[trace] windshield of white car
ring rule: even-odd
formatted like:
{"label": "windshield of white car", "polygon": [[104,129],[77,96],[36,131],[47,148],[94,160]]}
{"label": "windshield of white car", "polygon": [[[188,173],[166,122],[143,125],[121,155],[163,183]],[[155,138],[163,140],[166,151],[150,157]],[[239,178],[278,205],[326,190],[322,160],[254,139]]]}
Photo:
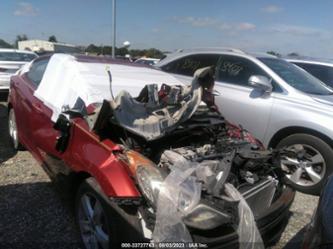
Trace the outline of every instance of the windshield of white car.
{"label": "windshield of white car", "polygon": [[332,95],[333,91],[329,88],[321,81],[310,74],[306,72],[302,69],[286,61],[280,59],[272,58],[257,58],[265,64],[284,80],[287,83],[298,90],[309,94],[320,95]]}
{"label": "windshield of white car", "polygon": [[28,62],[36,58],[37,56],[35,54],[27,53],[8,52],[7,52],[0,52],[0,61],[19,61]]}
{"label": "windshield of white car", "polygon": [[150,66],[155,64],[155,61],[151,60],[143,60],[139,59],[134,62],[136,63],[148,65],[150,65]]}
{"label": "windshield of white car", "polygon": [[324,65],[320,64],[315,64],[303,62],[296,62],[290,61],[294,64],[302,68],[320,80],[330,87],[332,88],[333,86],[333,67],[331,66]]}

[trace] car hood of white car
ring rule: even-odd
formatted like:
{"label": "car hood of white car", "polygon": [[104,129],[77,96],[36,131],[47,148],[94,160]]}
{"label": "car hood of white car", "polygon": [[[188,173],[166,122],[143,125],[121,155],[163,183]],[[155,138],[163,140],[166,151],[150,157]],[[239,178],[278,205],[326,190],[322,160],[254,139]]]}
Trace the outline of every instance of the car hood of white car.
{"label": "car hood of white car", "polygon": [[312,98],[316,101],[322,104],[333,106],[333,95],[311,95]]}
{"label": "car hood of white car", "polygon": [[113,63],[80,62],[74,56],[65,54],[55,54],[50,59],[41,82],[34,94],[38,98],[48,107],[53,111],[51,120],[55,122],[64,108],[73,108],[78,98],[82,99],[86,106],[93,103],[101,103],[104,99],[108,100],[112,99],[110,87],[110,81],[107,71],[110,71],[112,78],[112,90],[114,97],[122,90],[126,90],[133,96],[137,96],[143,87],[148,84],[156,84],[160,86],[164,83],[172,85],[182,85],[181,81],[168,74],[158,70],[146,67],[135,66]]}

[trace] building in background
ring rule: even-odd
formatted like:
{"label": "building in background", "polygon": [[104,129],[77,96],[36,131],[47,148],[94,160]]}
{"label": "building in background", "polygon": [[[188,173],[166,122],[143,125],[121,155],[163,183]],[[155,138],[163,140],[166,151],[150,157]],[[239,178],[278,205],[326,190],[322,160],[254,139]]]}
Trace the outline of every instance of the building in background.
{"label": "building in background", "polygon": [[38,53],[46,53],[50,52],[53,53],[79,53],[83,51],[77,46],[71,44],[46,41],[42,40],[26,40],[24,41],[19,41],[18,44],[18,48],[21,50],[27,50],[32,51]]}

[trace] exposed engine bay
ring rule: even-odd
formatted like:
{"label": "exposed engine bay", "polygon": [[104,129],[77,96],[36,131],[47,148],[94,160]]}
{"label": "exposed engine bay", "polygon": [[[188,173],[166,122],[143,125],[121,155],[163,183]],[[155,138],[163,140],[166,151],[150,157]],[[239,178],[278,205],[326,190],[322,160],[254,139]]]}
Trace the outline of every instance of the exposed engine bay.
{"label": "exposed engine bay", "polygon": [[191,241],[190,229],[208,230],[228,225],[233,226],[238,232],[240,241],[255,242],[262,242],[254,219],[260,217],[280,195],[284,187],[283,180],[284,175],[279,166],[280,158],[291,152],[264,150],[260,142],[245,130],[227,122],[215,106],[212,91],[214,83],[212,68],[204,68],[197,71],[191,86],[173,86],[163,85],[159,91],[155,85],[146,86],[135,100],[126,92],[120,93],[111,103],[104,101],[98,116],[92,126],[96,133],[120,144],[124,147],[123,158],[127,163],[144,198],[144,204],[140,211],[145,228],[152,232],[151,238],[156,241]]}

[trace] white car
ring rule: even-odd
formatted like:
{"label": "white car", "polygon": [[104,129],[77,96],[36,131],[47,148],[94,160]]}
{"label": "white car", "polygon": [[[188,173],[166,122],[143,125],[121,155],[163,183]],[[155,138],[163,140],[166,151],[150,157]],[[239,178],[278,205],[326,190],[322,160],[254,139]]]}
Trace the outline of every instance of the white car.
{"label": "white car", "polygon": [[145,64],[146,65],[152,66],[156,64],[161,60],[159,59],[146,57],[143,57],[138,59],[133,63]]}
{"label": "white car", "polygon": [[0,92],[8,92],[9,88],[10,77],[16,73],[16,71],[20,69],[23,65],[31,61],[37,57],[38,56],[34,52],[18,50],[14,49],[0,49]]}
{"label": "white car", "polygon": [[333,88],[333,61],[331,60],[319,59],[307,57],[297,57],[283,58],[292,63],[302,68],[323,82],[330,87]]}
{"label": "white car", "polygon": [[215,88],[217,96],[215,102],[226,119],[236,124],[240,124],[257,138],[262,141],[265,146],[275,148],[286,147],[298,151],[298,158],[289,158],[283,162],[282,168],[286,171],[289,183],[298,190],[311,194],[319,194],[328,176],[333,173],[333,90],[316,78],[299,67],[282,59],[266,54],[254,54],[231,48],[202,48],[198,49],[185,49],[169,55],[160,61],[156,66],[162,70],[170,73],[179,78],[184,82],[190,82],[195,71],[199,68],[209,66],[215,66],[216,70],[215,81]]}

